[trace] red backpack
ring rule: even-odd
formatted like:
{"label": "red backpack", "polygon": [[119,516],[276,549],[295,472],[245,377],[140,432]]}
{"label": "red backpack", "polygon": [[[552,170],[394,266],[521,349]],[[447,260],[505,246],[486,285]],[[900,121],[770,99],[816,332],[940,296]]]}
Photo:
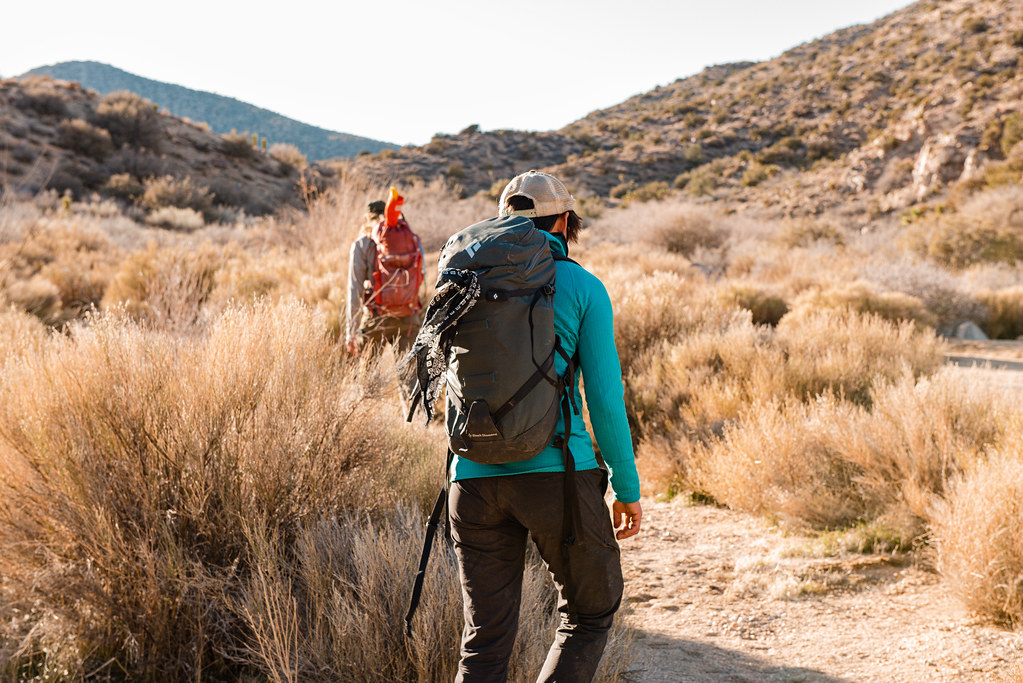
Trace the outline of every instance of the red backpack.
{"label": "red backpack", "polygon": [[414,315],[420,311],[419,289],[422,283],[422,253],[420,241],[403,217],[398,219],[396,226],[387,226],[384,220],[372,231],[372,238],[375,244],[375,253],[373,275],[373,291],[367,304],[374,313],[399,317]]}

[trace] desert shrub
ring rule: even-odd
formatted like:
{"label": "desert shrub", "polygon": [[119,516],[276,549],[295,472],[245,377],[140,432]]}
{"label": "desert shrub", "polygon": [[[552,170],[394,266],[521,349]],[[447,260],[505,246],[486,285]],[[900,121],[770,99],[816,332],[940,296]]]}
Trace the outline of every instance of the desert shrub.
{"label": "desert shrub", "polygon": [[1003,153],[1006,157],[1010,156],[1011,151],[1023,138],[1023,116],[1018,111],[1007,116],[1002,123],[1002,133],[1000,141],[1000,146]]}
{"label": "desert shrub", "polygon": [[977,293],[977,299],[985,307],[987,314],[982,324],[984,330],[988,336],[994,339],[1017,339],[1023,336],[1023,287],[1017,286],[1000,290],[983,290]]}
{"label": "desert shrub", "polygon": [[125,144],[137,148],[145,148],[154,152],[159,152],[163,135],[159,115],[155,110],[152,103],[138,95],[127,91],[117,91],[104,96],[100,101],[90,119],[91,123],[108,131],[115,146],[120,147]]}
{"label": "desert shrub", "polygon": [[827,242],[838,245],[845,243],[843,233],[837,226],[830,222],[821,219],[803,218],[801,219],[791,219],[785,222],[777,234],[777,241],[782,245],[790,248],[797,247],[807,247],[817,242]]}
{"label": "desert shrub", "polygon": [[1002,132],[1002,123],[1001,119],[994,117],[988,121],[982,134],[979,149],[993,156],[1001,154],[1000,143]]}
{"label": "desert shrub", "polygon": [[920,298],[927,312],[934,316],[934,324],[938,330],[949,330],[964,320],[982,321],[986,314],[984,307],[969,293],[959,277],[932,263],[907,259],[892,262],[875,261],[865,264],[859,271],[862,279],[879,285],[882,290],[903,293]]}
{"label": "desert shrub", "polygon": [[753,324],[775,326],[789,310],[786,301],[776,293],[768,290],[747,285],[739,284],[731,287],[725,294],[725,299],[738,307],[749,311]]}
{"label": "desert shrub", "polygon": [[924,304],[918,297],[902,292],[880,292],[872,284],[862,281],[857,281],[852,283],[826,288],[813,288],[802,293],[796,300],[793,307],[794,315],[804,316],[813,311],[829,309],[843,309],[862,314],[872,314],[892,322],[913,321],[920,325],[933,327],[937,318],[925,308]]}
{"label": "desert shrub", "polygon": [[461,163],[453,163],[446,168],[444,174],[448,179],[459,180],[465,178],[465,170]]}
{"label": "desert shrub", "polygon": [[665,216],[656,224],[650,228],[645,240],[666,249],[670,252],[690,257],[699,249],[720,249],[727,239],[727,233],[722,225],[715,225],[715,215],[692,208],[677,210]]}
{"label": "desert shrub", "polygon": [[128,202],[136,202],[145,190],[144,185],[133,178],[132,174],[126,173],[118,173],[110,176],[103,187],[103,193]]}
{"label": "desert shrub", "polygon": [[[47,329],[36,317],[8,304],[0,308],[0,367],[7,361],[13,359],[24,353],[37,350],[45,341],[47,337]],[[0,294],[0,300],[4,295]]]}
{"label": "desert shrub", "polygon": [[964,478],[958,481],[946,503],[937,507],[932,526],[935,542],[938,570],[951,591],[971,610],[987,618],[1014,627],[1023,621],[1023,585],[1019,579],[1023,574],[1023,528],[1020,524],[1019,510],[1023,507],[1023,463],[1019,456],[1021,443],[1017,443],[984,462],[980,463]]}
{"label": "desert shrub", "polygon": [[494,181],[486,192],[486,197],[495,202],[498,202],[505,188],[511,180],[508,178],[501,178]]}
{"label": "desert shrub", "polygon": [[629,181],[620,183],[611,188],[608,195],[613,199],[622,199],[626,197],[626,195],[636,187],[636,182],[631,180]]}
{"label": "desert shrub", "polygon": [[287,143],[275,143],[269,147],[268,153],[270,157],[283,164],[291,168],[298,169],[305,168],[308,164],[307,157],[301,152],[297,146]]}
{"label": "desert shrub", "polygon": [[114,152],[110,133],[106,130],[95,126],[81,119],[71,119],[62,121],[58,129],[57,144],[76,153],[101,161]]}
{"label": "desert shrub", "polygon": [[451,144],[444,136],[438,134],[433,136],[430,142],[423,146],[423,150],[427,153],[433,155],[440,155],[447,151]]}
{"label": "desert shrub", "polygon": [[184,232],[191,232],[202,228],[205,224],[202,214],[190,208],[182,208],[171,206],[167,206],[152,211],[146,218],[147,225],[160,228]]}
{"label": "desert shrub", "polygon": [[932,373],[940,366],[943,357],[933,331],[917,331],[912,322],[893,323],[871,314],[863,315],[844,311],[822,310],[803,316],[785,316],[778,325],[776,341],[785,352],[784,382],[789,393],[804,400],[830,392],[852,402],[870,405],[872,387],[880,381],[893,381],[907,371],[916,376]]}
{"label": "desert shrub", "polygon": [[20,90],[13,99],[13,104],[19,109],[47,117],[62,118],[68,116],[68,109],[65,100],[51,88],[40,86],[29,86]]}
{"label": "desert shrub", "polygon": [[963,183],[965,188],[971,190],[977,190],[987,188],[996,188],[1017,185],[1023,169],[1023,159],[1017,156],[1000,163],[991,162],[982,166],[980,177]]}
{"label": "desert shrub", "polygon": [[872,388],[902,377],[905,372],[915,377],[935,370],[942,360],[933,334],[918,334],[908,325],[896,326],[871,316],[823,312],[806,319],[783,318],[776,329],[753,325],[748,313],[732,313],[730,319],[723,317],[728,309],[718,305],[718,316],[688,326],[686,334],[647,344],[623,365],[627,372],[626,389],[627,406],[638,437],[648,442],[661,436],[682,441],[706,439],[720,432],[723,426],[743,419],[742,414],[751,404],[813,402],[821,396],[834,395],[850,405],[872,403]]}
{"label": "desert shrub", "polygon": [[624,361],[626,405],[635,438],[645,442],[661,439],[678,442],[691,438],[707,438],[728,421],[735,419],[743,406],[750,400],[754,385],[761,389],[775,380],[762,374],[767,367],[780,365],[783,359],[770,342],[770,331],[751,323],[748,312],[732,309],[727,317],[724,308],[717,304],[718,314],[713,321],[706,318],[689,320],[686,333],[651,341]]}
{"label": "desert shrub", "polygon": [[753,187],[772,177],[778,173],[780,169],[776,166],[772,165],[767,165],[757,162],[749,165],[740,177],[740,184],[746,187]]}
{"label": "desert shrub", "polygon": [[232,131],[231,133],[227,133],[220,136],[219,150],[228,156],[240,159],[252,159],[256,158],[257,152],[248,133],[239,133]]}
{"label": "desert shrub", "polygon": [[979,225],[958,217],[949,217],[925,228],[919,250],[924,254],[945,265],[955,268],[963,268],[973,264],[1002,262],[1011,264],[1023,259],[1023,233],[1013,229],[998,227],[989,223]]}
{"label": "desert shrub", "polygon": [[[686,193],[696,197],[701,197],[711,195],[717,187],[717,180],[715,176],[706,171],[700,170],[695,170],[689,174],[684,186]],[[676,179],[676,187],[678,187],[678,179]]]}
{"label": "desert shrub", "polygon": [[988,31],[989,26],[985,18],[981,17],[969,17],[964,20],[963,27],[968,33],[982,33]]}
{"label": "desert shrub", "polygon": [[212,292],[216,273],[222,262],[222,253],[209,245],[194,251],[186,249],[159,248],[151,244],[148,249],[132,253],[120,265],[112,277],[102,299],[104,309],[123,311],[132,318],[151,326],[178,332],[193,331],[204,323],[204,305]]}
{"label": "desert shrub", "polygon": [[797,159],[798,153],[804,146],[803,141],[799,138],[791,136],[787,136],[772,145],[761,150],[757,155],[757,160],[763,164],[792,163]]}
{"label": "desert shrub", "polygon": [[884,170],[874,185],[878,191],[886,194],[909,185],[912,179],[912,174],[914,163],[913,159],[909,158],[892,158],[886,165]]}
{"label": "desert shrub", "polygon": [[39,275],[35,275],[30,278],[16,281],[8,285],[5,289],[5,298],[8,303],[18,309],[34,316],[44,323],[52,324],[57,321],[60,311],[60,298],[59,291],[55,285],[47,279]]}
{"label": "desert shrub", "polygon": [[144,181],[145,189],[140,200],[141,205],[148,209],[153,210],[169,207],[192,209],[205,215],[209,213],[212,207],[213,199],[208,188],[197,184],[189,177],[179,179],[172,176],[164,176],[159,178],[151,178]]}
{"label": "desert shrub", "polygon": [[683,276],[676,273],[656,272],[649,276],[637,278],[635,273],[628,273],[623,279],[607,282],[608,290],[615,309],[615,339],[623,369],[626,373],[633,363],[638,361],[644,351],[666,340],[674,340],[687,334],[705,324],[715,324],[742,315],[735,309],[724,311],[713,300]]}
{"label": "desert shrub", "polygon": [[645,202],[662,199],[670,194],[670,189],[667,183],[660,181],[655,181],[639,187],[629,193],[626,197],[631,201]]}
{"label": "desert shrub", "polygon": [[923,536],[935,503],[948,493],[949,482],[982,461],[982,454],[1006,439],[1004,408],[984,392],[966,391],[961,380],[948,373],[917,382],[907,375],[894,383],[875,386],[870,410],[842,401],[831,393],[811,403],[769,402],[749,405],[721,440],[693,449],[687,471],[694,485],[727,505],[802,525],[824,528],[845,527],[878,519],[895,532],[898,545],[909,548]]}
{"label": "desert shrub", "polygon": [[100,230],[81,227],[58,220],[41,220],[27,224],[17,241],[0,243],[0,303],[5,299],[23,309],[32,312],[49,325],[60,326],[80,317],[98,304],[109,280],[111,264],[120,258],[120,252]]}
{"label": "desert shrub", "polygon": [[602,215],[606,207],[604,201],[598,197],[579,197],[577,201],[575,209],[579,216],[585,219],[597,219]]}
{"label": "desert shrub", "polygon": [[692,166],[697,166],[705,162],[705,156],[702,145],[697,143],[686,145],[684,152],[684,158],[687,163]]}

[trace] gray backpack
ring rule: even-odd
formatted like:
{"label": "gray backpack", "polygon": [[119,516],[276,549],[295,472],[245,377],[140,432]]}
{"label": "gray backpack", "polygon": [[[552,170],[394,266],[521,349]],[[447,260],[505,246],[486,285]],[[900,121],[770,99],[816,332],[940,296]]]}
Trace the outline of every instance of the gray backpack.
{"label": "gray backpack", "polygon": [[[544,234],[527,218],[513,216],[487,220],[468,227],[451,237],[440,254],[439,273],[449,269],[473,271],[478,276],[480,299],[454,326],[446,378],[446,427],[451,452],[481,464],[509,463],[531,458],[552,443],[565,387],[574,374],[575,363],[565,355],[554,331],[555,257]],[[568,363],[568,371],[561,378],[555,374],[554,361],[559,352]]]}
{"label": "gray backpack", "polygon": [[[432,415],[427,387],[431,361],[443,365],[446,390],[446,431],[449,439],[448,470],[454,454],[482,464],[502,464],[530,459],[552,444],[561,448],[565,467],[564,492],[563,544],[574,545],[579,512],[574,479],[575,464],[568,447],[572,413],[578,414],[573,395],[573,381],[579,359],[567,355],[554,331],[555,260],[571,260],[551,251],[548,239],[528,218],[514,216],[484,220],[453,235],[442,250],[439,262],[438,292],[427,309],[427,321],[419,336],[442,335],[444,353],[433,360],[421,352],[418,364],[419,377],[409,414],[410,421],[422,397],[427,416]],[[446,487],[440,491],[431,513],[405,619],[406,633],[412,635],[412,620],[419,603],[432,542],[443,515],[447,497]],[[445,301],[444,284],[458,282],[465,292],[479,290],[474,304],[452,297]],[[555,438],[560,405],[567,435]],[[555,371],[555,355],[561,355],[568,365],[560,377]],[[436,329],[431,331],[431,317],[437,318]]]}

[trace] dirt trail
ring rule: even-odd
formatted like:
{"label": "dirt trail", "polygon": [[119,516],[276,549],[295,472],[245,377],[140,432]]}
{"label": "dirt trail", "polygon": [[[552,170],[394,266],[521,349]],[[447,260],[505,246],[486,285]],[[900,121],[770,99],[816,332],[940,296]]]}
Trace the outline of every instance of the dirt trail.
{"label": "dirt trail", "polygon": [[750,516],[718,508],[644,500],[644,533],[623,543],[623,562],[626,578],[625,621],[637,630],[627,680],[636,683],[727,681],[863,681],[915,683],[925,681],[999,681],[1023,658],[1023,636],[977,623],[945,592],[936,574],[912,565],[899,566],[884,556],[855,555],[824,559],[805,556],[806,539],[787,537]]}
{"label": "dirt trail", "polygon": [[[917,683],[927,681],[1004,681],[1023,661],[1023,633],[1008,632],[975,620],[950,596],[937,575],[925,567],[879,555],[850,555],[822,558],[807,538],[788,536],[753,517],[723,509],[643,499],[645,522],[641,535],[623,542],[623,565],[626,577],[626,601],[621,615],[636,632],[627,680],[633,683],[740,681]],[[990,343],[949,350],[961,358],[998,361],[984,370],[964,370],[964,377],[1010,388],[1023,390],[1023,348],[1023,343]]]}

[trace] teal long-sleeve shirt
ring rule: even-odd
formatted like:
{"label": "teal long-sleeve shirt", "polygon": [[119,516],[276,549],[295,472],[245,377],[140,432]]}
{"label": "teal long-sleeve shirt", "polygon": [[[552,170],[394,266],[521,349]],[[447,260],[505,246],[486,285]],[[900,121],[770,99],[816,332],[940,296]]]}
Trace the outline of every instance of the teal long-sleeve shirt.
{"label": "teal long-sleeve shirt", "polygon": [[[620,363],[614,341],[612,306],[605,287],[596,277],[580,266],[570,262],[557,261],[556,290],[554,295],[555,329],[569,358],[578,351],[580,367],[572,383],[577,405],[581,405],[579,382],[580,370],[584,381],[586,403],[594,433],[603,458],[609,469],[611,486],[616,499],[627,504],[639,500],[640,492],[630,431],[626,416]],[[550,446],[531,459],[502,465],[483,465],[455,456],[452,464],[451,481],[475,478],[542,472],[565,471],[561,448]],[[569,448],[579,471],[598,467],[591,439],[581,416],[572,415]],[[563,242],[546,232],[552,250],[567,256]],[[565,371],[567,363],[558,354],[554,366],[559,375]],[[557,435],[565,434],[563,418],[559,417]]]}

